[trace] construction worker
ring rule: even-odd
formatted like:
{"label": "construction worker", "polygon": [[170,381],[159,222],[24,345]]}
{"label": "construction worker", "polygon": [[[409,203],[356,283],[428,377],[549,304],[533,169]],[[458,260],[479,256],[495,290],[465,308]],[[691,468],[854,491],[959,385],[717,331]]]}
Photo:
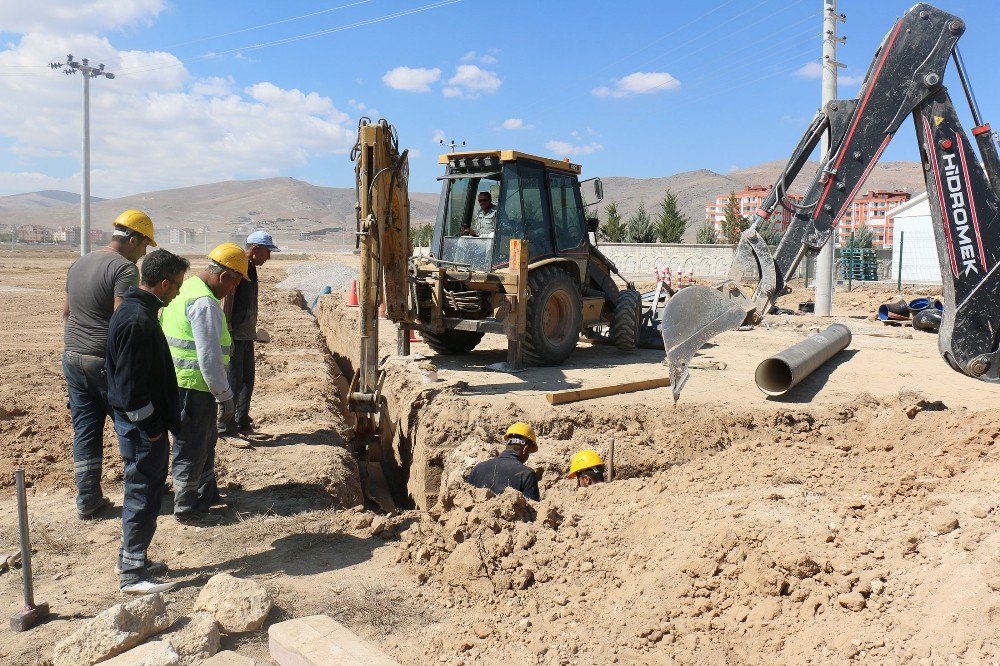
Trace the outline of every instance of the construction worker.
{"label": "construction worker", "polygon": [[492,194],[488,191],[480,191],[477,196],[477,200],[479,208],[471,224],[462,230],[463,235],[468,235],[492,238],[496,229],[496,216],[497,210],[492,201]]}
{"label": "construction worker", "polygon": [[178,296],[163,311],[160,322],[170,350],[179,390],[181,413],[180,431],[174,438],[172,472],[174,492],[174,516],[181,523],[195,525],[209,524],[215,520],[207,511],[213,506],[226,504],[218,490],[214,466],[218,429],[217,404],[221,405],[222,421],[227,423],[235,417],[235,402],[225,369],[230,359],[232,340],[220,300],[233,292],[241,281],[248,280],[248,259],[244,249],[233,243],[223,243],[209,253],[210,264],[197,275],[189,278],[183,283]]}
{"label": "construction worker", "polygon": [[269,232],[256,230],[247,237],[245,251],[248,261],[248,281],[242,281],[233,293],[222,300],[222,305],[228,321],[233,342],[228,378],[236,403],[236,417],[232,422],[225,424],[220,421],[218,425],[220,435],[238,435],[250,436],[254,434],[254,422],[248,414],[255,381],[255,362],[254,343],[257,338],[258,292],[259,288],[256,268],[263,265],[270,257],[272,252],[280,252]]}
{"label": "construction worker", "polygon": [[479,463],[472,469],[468,478],[470,484],[479,488],[488,488],[499,495],[508,487],[519,491],[528,499],[538,501],[540,498],[537,478],[533,470],[525,465],[530,455],[538,450],[536,434],[528,423],[518,422],[510,426],[505,433],[506,449],[497,456]]}
{"label": "construction worker", "polygon": [[181,417],[177,383],[172,358],[158,319],[158,312],[178,295],[189,265],[187,260],[164,250],[157,250],[146,257],[142,265],[140,286],[130,288],[110,320],[107,345],[106,365],[109,403],[113,409],[113,417],[124,467],[122,519],[122,542],[118,560],[121,591],[133,594],[160,592],[173,587],[174,583],[157,582],[151,575],[166,566],[147,560],[147,550],[154,535],[168,469],[170,443],[167,433],[179,434]]}
{"label": "construction worker", "polygon": [[568,478],[577,480],[577,487],[586,487],[605,481],[604,471],[605,469],[604,462],[600,456],[596,451],[587,449],[578,452],[572,457]]}
{"label": "construction worker", "polygon": [[135,264],[146,252],[148,246],[156,246],[153,223],[145,212],[127,209],[115,220],[112,240],[107,247],[80,257],[70,267],[67,278],[63,316],[65,324],[62,366],[66,381],[73,426],[73,452],[77,515],[83,520],[98,517],[111,503],[101,489],[104,424],[110,412],[107,400],[107,380],[104,368],[109,321],[129,288],[139,284],[139,273]]}

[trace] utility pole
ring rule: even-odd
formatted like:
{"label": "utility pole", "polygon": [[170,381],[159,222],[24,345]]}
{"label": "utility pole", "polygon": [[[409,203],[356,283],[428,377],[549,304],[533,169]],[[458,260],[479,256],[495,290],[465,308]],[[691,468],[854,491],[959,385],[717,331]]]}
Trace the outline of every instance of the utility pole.
{"label": "utility pole", "polygon": [[[846,15],[837,14],[836,5],[837,0],[823,0],[824,10],[824,22],[822,56],[822,109],[837,97],[837,69],[846,66],[836,60],[836,48],[838,43],[844,43],[846,38],[836,36],[837,23],[846,21]],[[815,300],[815,314],[821,316],[831,316],[834,281],[834,248],[838,233],[835,219],[833,231],[828,241],[818,255],[816,265]],[[825,157],[829,149],[829,133],[822,136],[821,153]]]}
{"label": "utility pole", "polygon": [[82,153],[81,216],[81,256],[90,252],[90,140],[89,97],[89,83],[91,78],[104,77],[108,79],[115,79],[114,74],[105,70],[104,64],[100,64],[96,67],[90,66],[88,59],[74,60],[72,55],[67,55],[65,63],[54,62],[49,64],[50,69],[60,70],[67,76],[79,71],[83,81],[83,90]]}
{"label": "utility pole", "polygon": [[450,143],[445,143],[444,139],[439,140],[439,144],[445,147],[450,148],[450,153],[454,153],[457,146],[458,147],[465,147],[466,143],[464,140],[460,143],[456,143],[454,139],[451,140]]}

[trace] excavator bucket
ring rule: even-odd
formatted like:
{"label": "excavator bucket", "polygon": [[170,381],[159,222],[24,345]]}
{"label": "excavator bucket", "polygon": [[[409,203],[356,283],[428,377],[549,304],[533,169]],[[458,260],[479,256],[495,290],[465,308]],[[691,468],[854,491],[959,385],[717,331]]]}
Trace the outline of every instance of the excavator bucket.
{"label": "excavator bucket", "polygon": [[754,308],[738,288],[731,283],[725,283],[719,288],[698,285],[683,288],[669,300],[663,311],[661,331],[669,368],[673,396],[675,404],[689,376],[688,364],[697,352],[708,340],[725,331],[738,328]]}

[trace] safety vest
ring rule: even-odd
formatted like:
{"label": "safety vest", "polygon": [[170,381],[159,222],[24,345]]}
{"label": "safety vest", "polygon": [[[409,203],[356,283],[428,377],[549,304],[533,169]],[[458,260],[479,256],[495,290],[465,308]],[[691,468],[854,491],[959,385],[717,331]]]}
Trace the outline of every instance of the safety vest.
{"label": "safety vest", "polygon": [[[196,347],[191,324],[187,316],[187,307],[194,300],[207,296],[219,304],[219,301],[204,282],[196,275],[183,282],[176,298],[171,301],[161,314],[161,325],[168,344],[176,375],[178,387],[210,392],[199,365]],[[232,340],[223,312],[222,334],[219,343],[222,350],[224,364],[229,365]]]}

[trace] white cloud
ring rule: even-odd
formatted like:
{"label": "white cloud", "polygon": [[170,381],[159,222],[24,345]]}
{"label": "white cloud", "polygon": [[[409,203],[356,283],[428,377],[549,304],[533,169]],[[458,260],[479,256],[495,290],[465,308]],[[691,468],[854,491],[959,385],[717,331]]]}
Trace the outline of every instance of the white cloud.
{"label": "white cloud", "polygon": [[635,72],[617,80],[612,87],[604,86],[596,88],[591,92],[595,95],[604,98],[608,97],[621,98],[630,97],[635,95],[650,94],[667,91],[676,90],[680,85],[680,81],[667,72]]}
{"label": "white cloud", "polygon": [[443,130],[434,130],[432,141],[437,144],[445,140],[445,134]]}
{"label": "white cloud", "polygon": [[411,148],[407,150],[409,159],[419,159],[423,153],[419,149],[415,148]]}
{"label": "white cloud", "polygon": [[596,142],[582,145],[574,145],[567,142],[556,140],[550,140],[544,145],[549,151],[561,157],[566,157],[588,155],[604,149],[602,144]]}
{"label": "white cloud", "polygon": [[[94,80],[91,89],[93,191],[99,196],[110,196],[238,178],[271,175],[308,164],[315,157],[348,152],[354,142],[354,123],[329,98],[313,92],[282,88],[265,80],[240,89],[227,77],[195,78],[169,53],[118,51],[103,37],[78,35],[69,39],[34,33],[0,49],[0,70],[10,65],[46,62],[52,53],[77,52],[91,54],[93,62],[103,62],[118,75],[115,80]],[[79,169],[79,80],[46,69],[38,76],[0,77],[0,139],[10,144],[0,175],[0,194],[43,188],[75,189],[74,177],[65,173]],[[38,175],[37,157],[56,160],[44,170],[59,176]]]}
{"label": "white cloud", "polygon": [[382,81],[391,88],[411,92],[429,92],[431,83],[438,81],[442,71],[438,68],[412,68],[404,66],[400,66],[389,71],[382,77]]}
{"label": "white cloud", "polygon": [[150,24],[165,8],[166,0],[47,0],[43,2],[30,2],[26,0],[4,0],[0,5],[0,32],[43,32],[53,34],[76,34],[93,33],[135,24]]}
{"label": "white cloud", "polygon": [[794,74],[799,77],[804,78],[821,78],[823,69],[822,64],[818,61],[810,61],[795,71]]}
{"label": "white cloud", "polygon": [[532,129],[534,125],[525,124],[523,120],[519,118],[508,118],[502,123],[501,128],[508,130],[523,130]]}
{"label": "white cloud", "polygon": [[501,87],[502,81],[495,72],[485,70],[475,65],[458,65],[455,70],[455,75],[447,81],[448,85],[441,91],[445,97],[465,97],[474,98],[484,93],[494,93]]}
{"label": "white cloud", "polygon": [[495,49],[490,52],[493,54],[479,54],[475,51],[469,51],[461,57],[460,61],[465,62],[475,62],[477,61],[483,64],[496,64],[497,59],[494,54],[500,52]]}

